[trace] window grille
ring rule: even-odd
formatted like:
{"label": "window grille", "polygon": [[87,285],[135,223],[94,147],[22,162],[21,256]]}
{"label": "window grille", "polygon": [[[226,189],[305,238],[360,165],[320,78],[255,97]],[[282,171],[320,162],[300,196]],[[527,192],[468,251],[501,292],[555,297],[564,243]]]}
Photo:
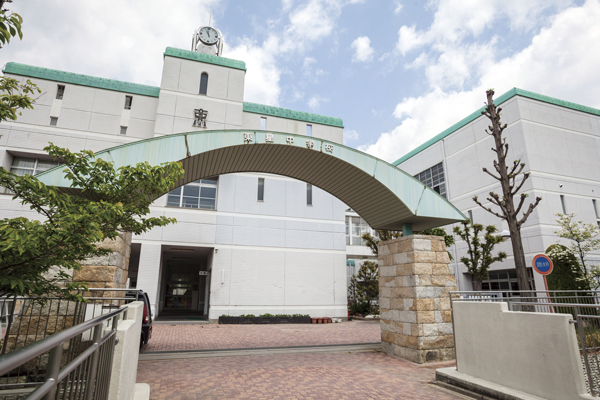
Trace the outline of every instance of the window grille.
{"label": "window grille", "polygon": [[204,179],[198,180],[173,190],[168,194],[167,201],[167,206],[174,207],[215,210],[216,208],[216,202],[218,182],[218,178],[206,178]]}
{"label": "window grille", "polygon": [[257,200],[260,201],[264,201],[264,187],[265,179],[263,178],[258,178],[258,187]]}
{"label": "window grille", "polygon": [[62,100],[64,95],[65,90],[65,86],[63,85],[57,85],[57,92],[56,99]]}
{"label": "window grille", "polygon": [[124,109],[130,110],[132,106],[132,96],[126,96],[125,98],[125,102]]}
{"label": "window grille", "polygon": [[415,178],[432,189],[445,198],[447,197],[446,194],[445,176],[443,166],[443,162],[425,170],[418,174],[414,175],[414,179]]}

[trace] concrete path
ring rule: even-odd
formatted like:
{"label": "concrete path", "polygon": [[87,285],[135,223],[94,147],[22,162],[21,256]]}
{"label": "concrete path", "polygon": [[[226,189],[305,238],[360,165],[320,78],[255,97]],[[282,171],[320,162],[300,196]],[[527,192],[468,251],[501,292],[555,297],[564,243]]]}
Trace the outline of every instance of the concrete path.
{"label": "concrete path", "polygon": [[431,366],[424,367],[377,352],[343,353],[305,353],[231,357],[184,359],[157,361],[139,361],[137,381],[147,383],[151,386],[150,398],[158,400],[219,399],[417,399],[424,400],[467,399],[463,396],[430,384],[434,377],[435,369]]}
{"label": "concrete path", "polygon": [[143,347],[142,352],[199,350],[279,347],[302,346],[313,346],[362,343],[377,343],[381,341],[379,322],[355,321],[350,322],[323,324],[277,324],[255,325],[219,325],[215,324],[205,325],[154,325],[152,337],[147,345]]}

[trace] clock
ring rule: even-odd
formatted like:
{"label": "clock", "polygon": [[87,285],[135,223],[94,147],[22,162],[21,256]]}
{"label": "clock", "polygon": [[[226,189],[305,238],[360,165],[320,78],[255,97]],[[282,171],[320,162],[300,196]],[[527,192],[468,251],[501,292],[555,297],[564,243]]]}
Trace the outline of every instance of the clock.
{"label": "clock", "polygon": [[213,45],[217,42],[219,38],[219,34],[217,30],[209,26],[205,26],[198,31],[198,37],[203,44],[208,45]]}

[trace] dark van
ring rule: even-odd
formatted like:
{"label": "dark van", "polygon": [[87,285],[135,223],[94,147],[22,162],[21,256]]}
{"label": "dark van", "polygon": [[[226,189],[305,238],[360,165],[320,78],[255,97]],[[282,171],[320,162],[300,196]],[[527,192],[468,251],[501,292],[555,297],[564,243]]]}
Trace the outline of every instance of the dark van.
{"label": "dark van", "polygon": [[136,291],[138,292],[131,291],[126,293],[126,297],[131,299],[131,301],[142,301],[144,305],[142,323],[140,344],[140,348],[147,343],[152,336],[152,316],[150,304],[149,299],[147,293],[141,290]]}

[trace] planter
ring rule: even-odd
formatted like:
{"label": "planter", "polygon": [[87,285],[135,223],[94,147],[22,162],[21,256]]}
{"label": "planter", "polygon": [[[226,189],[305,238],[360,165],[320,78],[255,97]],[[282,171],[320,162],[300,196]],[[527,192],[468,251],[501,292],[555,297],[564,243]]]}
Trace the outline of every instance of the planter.
{"label": "planter", "polygon": [[293,323],[296,324],[310,324],[312,321],[311,317],[293,317]]}
{"label": "planter", "polygon": [[253,320],[253,324],[272,324],[276,322],[276,318],[274,317],[254,317]]}
{"label": "planter", "polygon": [[317,322],[317,318],[311,318],[311,320],[312,324],[316,324]]}
{"label": "planter", "polygon": [[290,317],[292,316],[288,317],[275,317],[276,321],[276,323],[281,324],[290,324],[294,323],[294,317]]}
{"label": "planter", "polygon": [[239,322],[239,317],[224,316],[220,316],[218,322],[219,320],[219,324],[238,324]]}
{"label": "planter", "polygon": [[322,324],[323,322],[323,318],[317,318],[317,322],[318,324]]}
{"label": "planter", "polygon": [[239,317],[239,324],[251,324],[255,323],[253,321],[255,317]]}

